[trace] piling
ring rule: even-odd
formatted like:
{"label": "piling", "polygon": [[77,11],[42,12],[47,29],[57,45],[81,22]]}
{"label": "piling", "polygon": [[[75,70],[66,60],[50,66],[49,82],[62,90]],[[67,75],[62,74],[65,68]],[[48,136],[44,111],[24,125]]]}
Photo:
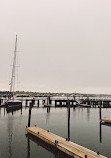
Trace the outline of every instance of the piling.
{"label": "piling", "polygon": [[51,104],[51,100],[49,95],[48,99],[48,103]]}
{"label": "piling", "polygon": [[101,112],[101,100],[99,103],[99,110],[100,122],[102,117]]}
{"label": "piling", "polygon": [[68,141],[70,141],[70,104],[69,100],[67,100],[68,108]]}
{"label": "piling", "polygon": [[40,104],[38,99],[37,103],[37,107],[39,107],[39,103]]}
{"label": "piling", "polygon": [[31,115],[32,106],[33,106],[32,102],[31,101],[29,108],[29,112],[28,123],[28,127],[30,127]]}

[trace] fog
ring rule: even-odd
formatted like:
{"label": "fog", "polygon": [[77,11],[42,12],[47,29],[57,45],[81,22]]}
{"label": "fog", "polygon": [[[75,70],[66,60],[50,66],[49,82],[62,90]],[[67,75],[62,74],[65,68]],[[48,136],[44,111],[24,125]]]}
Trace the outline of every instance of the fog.
{"label": "fog", "polygon": [[0,65],[0,90],[9,90],[9,84],[11,76],[12,63],[15,39],[16,33],[18,36],[18,43],[16,77],[16,85],[15,90],[35,91],[44,92],[71,92],[94,93],[111,93],[111,74],[110,70],[111,64],[111,17],[111,1],[109,0],[48,0],[4,0],[0,2],[0,52],[1,58]]}

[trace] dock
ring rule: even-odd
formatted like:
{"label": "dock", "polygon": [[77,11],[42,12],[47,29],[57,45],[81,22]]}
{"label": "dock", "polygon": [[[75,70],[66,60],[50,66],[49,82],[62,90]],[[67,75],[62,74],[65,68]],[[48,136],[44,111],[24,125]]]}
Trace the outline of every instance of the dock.
{"label": "dock", "polygon": [[102,119],[101,120],[102,123],[107,123],[111,124],[111,119],[107,118],[104,118]]}
{"label": "dock", "polygon": [[73,157],[78,158],[107,158],[107,157],[100,155],[100,154],[90,150],[77,144],[70,141],[66,141],[68,140],[52,133],[51,132],[38,127],[27,127],[26,130],[28,133],[40,139],[56,148],[65,153]]}

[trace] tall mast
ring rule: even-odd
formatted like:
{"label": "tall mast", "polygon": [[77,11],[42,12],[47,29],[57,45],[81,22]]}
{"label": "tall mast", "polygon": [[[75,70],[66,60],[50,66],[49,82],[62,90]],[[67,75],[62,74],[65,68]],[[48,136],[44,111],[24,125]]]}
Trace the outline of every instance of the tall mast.
{"label": "tall mast", "polygon": [[12,72],[11,80],[10,87],[10,92],[13,92],[13,100],[14,98],[14,93],[15,79],[15,72],[16,62],[16,58],[17,44],[17,34],[16,36],[15,44],[14,53],[13,63]]}

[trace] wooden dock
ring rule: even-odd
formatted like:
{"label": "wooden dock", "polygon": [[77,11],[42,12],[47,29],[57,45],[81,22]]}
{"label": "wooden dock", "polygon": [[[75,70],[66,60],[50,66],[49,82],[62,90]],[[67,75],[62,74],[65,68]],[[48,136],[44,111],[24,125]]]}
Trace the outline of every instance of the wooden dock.
{"label": "wooden dock", "polygon": [[107,118],[104,118],[102,119],[101,120],[102,123],[107,123],[111,124],[111,119]]}
{"label": "wooden dock", "polygon": [[67,140],[63,138],[48,131],[38,127],[28,127],[27,126],[26,131],[29,133],[37,137],[38,138],[39,138],[45,142],[46,142],[51,145],[55,147],[65,153],[75,158],[108,158],[99,154],[86,148]]}

